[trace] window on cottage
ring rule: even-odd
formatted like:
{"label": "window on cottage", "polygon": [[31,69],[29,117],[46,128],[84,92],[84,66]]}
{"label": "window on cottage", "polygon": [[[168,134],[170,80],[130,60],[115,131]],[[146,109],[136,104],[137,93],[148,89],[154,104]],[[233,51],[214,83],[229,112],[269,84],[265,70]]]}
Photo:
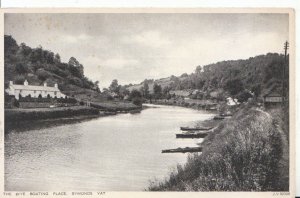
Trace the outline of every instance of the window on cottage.
{"label": "window on cottage", "polygon": [[57,92],[55,90],[54,95],[57,95]]}

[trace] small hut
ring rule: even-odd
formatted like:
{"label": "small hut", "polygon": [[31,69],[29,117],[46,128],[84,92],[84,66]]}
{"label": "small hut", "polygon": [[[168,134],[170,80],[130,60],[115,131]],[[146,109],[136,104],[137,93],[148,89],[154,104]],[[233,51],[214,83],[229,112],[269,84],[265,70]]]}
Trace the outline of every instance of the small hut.
{"label": "small hut", "polygon": [[264,103],[265,107],[269,107],[268,108],[272,107],[276,107],[280,105],[281,104],[282,104],[283,99],[282,94],[283,93],[281,93],[277,90],[271,90],[271,91],[264,95],[263,97],[264,99]]}

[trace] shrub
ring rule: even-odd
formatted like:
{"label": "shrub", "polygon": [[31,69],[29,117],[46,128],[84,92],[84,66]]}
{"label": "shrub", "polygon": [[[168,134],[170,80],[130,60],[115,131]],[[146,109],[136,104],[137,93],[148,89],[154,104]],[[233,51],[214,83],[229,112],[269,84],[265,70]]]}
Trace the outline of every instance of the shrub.
{"label": "shrub", "polygon": [[243,91],[237,95],[237,98],[239,102],[245,102],[250,98],[253,96],[247,91]]}
{"label": "shrub", "polygon": [[113,98],[111,95],[107,95],[106,98],[106,99],[110,101],[114,99]]}
{"label": "shrub", "polygon": [[36,73],[38,77],[39,80],[44,81],[49,77],[49,76],[48,72],[43,69],[38,69]]}
{"label": "shrub", "polygon": [[19,75],[15,77],[15,84],[19,84],[22,85],[24,83],[25,79],[26,78],[22,75]]}
{"label": "shrub", "polygon": [[141,106],[143,101],[142,102],[142,98],[138,97],[136,97],[132,99],[132,102],[134,105]]}
{"label": "shrub", "polygon": [[68,79],[69,83],[73,84],[74,85],[78,85],[76,86],[82,87],[83,85],[82,81],[80,81],[82,80],[76,77],[73,77],[69,76]]}
{"label": "shrub", "polygon": [[13,106],[15,107],[19,107],[19,101],[14,98],[13,97],[12,102]]}
{"label": "shrub", "polygon": [[242,81],[239,79],[233,79],[235,80],[231,80],[226,83],[225,88],[231,95],[235,95],[242,91],[244,89],[243,86],[244,88]]}
{"label": "shrub", "polygon": [[15,70],[18,74],[25,74],[27,71],[27,66],[22,63],[18,63],[17,65],[16,63]]}

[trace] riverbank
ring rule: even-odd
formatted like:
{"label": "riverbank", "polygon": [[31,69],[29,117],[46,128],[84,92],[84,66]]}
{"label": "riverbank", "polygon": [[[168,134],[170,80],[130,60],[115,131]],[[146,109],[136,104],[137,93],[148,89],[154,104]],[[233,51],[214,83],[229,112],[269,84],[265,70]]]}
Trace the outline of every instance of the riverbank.
{"label": "riverbank", "polygon": [[242,108],[230,118],[220,122],[216,129],[205,138],[201,145],[203,149],[201,154],[196,154],[188,156],[188,162],[183,166],[178,166],[176,171],[172,172],[168,178],[164,181],[150,183],[149,190],[152,191],[284,191],[288,190],[289,185],[288,174],[289,165],[288,158],[288,142],[282,124],[282,120],[285,116],[283,112],[277,112],[280,117],[276,117],[260,108],[252,107],[250,105]]}
{"label": "riverbank", "polygon": [[[230,107],[223,103],[213,103],[212,101],[206,100],[199,100],[189,99],[187,100],[178,101],[170,100],[155,100],[150,104],[160,105],[175,106],[188,108],[196,110],[204,111],[203,110],[211,112],[216,114],[217,115],[230,112],[230,114],[237,111],[237,107]],[[216,119],[208,119],[210,120],[199,121],[195,122],[193,126],[187,126],[185,127],[196,128],[203,127],[208,128],[212,128],[217,127],[220,122],[222,122],[222,120]]]}
{"label": "riverbank", "polygon": [[99,118],[99,115],[79,115],[81,116],[77,116],[58,118],[47,119],[35,120],[27,120],[15,122],[5,122],[5,134],[7,134],[11,132],[12,131],[17,132],[21,132],[33,130],[38,130],[45,129],[50,127],[66,125],[75,124],[86,121],[94,119]]}
{"label": "riverbank", "polygon": [[[179,100],[171,99],[170,100],[164,99],[160,99],[156,100],[152,100],[151,103],[152,104],[165,105],[172,106],[176,106],[189,108],[197,110],[202,110],[217,111],[221,105],[221,103],[216,103],[210,100],[205,100],[187,99],[183,99]],[[150,103],[150,101],[146,101],[149,103]]]}
{"label": "riverbank", "polygon": [[143,108],[130,103],[114,102],[94,102],[90,104],[90,107],[86,106],[72,106],[64,107],[42,108],[23,108],[9,109],[5,109],[5,118],[6,122],[11,122],[27,120],[34,120],[49,119],[64,118],[80,116],[91,116],[96,115],[103,116],[114,115],[118,113],[125,113],[136,112],[141,110]]}
{"label": "riverbank", "polygon": [[111,101],[109,102],[91,102],[90,106],[98,109],[102,111],[115,112],[127,112],[135,110],[141,110],[141,107],[128,102]]}
{"label": "riverbank", "polygon": [[36,120],[53,119],[70,117],[83,116],[95,115],[99,115],[99,110],[95,108],[83,106],[73,106],[69,107],[65,107],[45,108],[40,108],[20,109],[22,108],[14,109],[5,109],[5,122],[14,122],[30,120]]}
{"label": "riverbank", "polygon": [[[56,126],[65,123],[69,124],[79,122],[85,120],[101,117],[115,115],[119,113],[136,113],[140,112],[143,108],[132,104],[126,103],[100,103],[101,106],[94,107],[80,106],[59,107],[49,108],[29,108],[5,109],[5,131],[16,130],[20,129],[22,132],[22,124],[27,125],[30,130],[30,125],[24,122],[32,121],[30,122],[35,122],[35,125],[42,128],[46,128],[50,126]],[[43,126],[40,124],[42,122]]]}

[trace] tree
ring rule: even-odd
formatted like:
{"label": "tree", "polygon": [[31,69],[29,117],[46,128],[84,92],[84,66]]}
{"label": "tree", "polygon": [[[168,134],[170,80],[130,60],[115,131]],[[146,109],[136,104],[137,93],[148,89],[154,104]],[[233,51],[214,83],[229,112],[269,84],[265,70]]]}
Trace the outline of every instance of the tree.
{"label": "tree", "polygon": [[229,93],[233,96],[241,92],[242,90],[243,92],[244,87],[242,81],[239,79],[233,79],[235,80],[230,80],[226,83],[225,88]]}
{"label": "tree", "polygon": [[149,86],[147,82],[144,82],[142,88],[141,86],[141,90],[143,97],[148,98],[149,94]]}
{"label": "tree", "polygon": [[257,98],[261,93],[261,84],[257,84],[255,85],[251,88],[251,90]]}
{"label": "tree", "polygon": [[162,91],[163,95],[166,96],[169,94],[170,90],[171,90],[169,86],[165,86]]}
{"label": "tree", "polygon": [[53,52],[46,50],[44,52],[44,59],[45,59],[47,63],[52,64],[53,64],[55,59],[54,54]]}
{"label": "tree", "polygon": [[195,73],[197,74],[201,73],[202,69],[202,67],[200,65],[196,67]]}
{"label": "tree", "polygon": [[27,68],[24,64],[20,63],[18,63],[17,65],[16,63],[15,70],[18,74],[25,74],[27,72]]}
{"label": "tree", "polygon": [[44,51],[42,47],[40,46],[37,48],[33,49],[30,55],[30,60],[34,63],[39,62],[43,63],[45,62],[44,55]]}
{"label": "tree", "polygon": [[82,87],[83,86],[83,82],[82,81],[80,78],[76,77],[69,76],[67,79],[69,83],[73,84],[74,85],[78,85],[76,86]]}
{"label": "tree", "polygon": [[78,68],[71,65],[69,66],[69,70],[73,76],[75,76],[81,78],[82,76],[79,69]]}
{"label": "tree", "polygon": [[73,69],[73,72],[77,72],[73,75],[79,76],[77,77],[82,77],[84,76],[83,65],[79,63],[80,62],[75,59],[77,58],[71,57],[69,60],[68,64],[71,69]]}
{"label": "tree", "polygon": [[21,43],[20,46],[21,52],[24,56],[28,56],[32,51],[32,49],[30,47],[26,46],[26,44],[25,43]]}
{"label": "tree", "polygon": [[237,95],[238,102],[239,101],[240,102],[244,102],[249,101],[247,100],[253,96],[249,93],[250,92],[245,90],[241,92]]}
{"label": "tree", "polygon": [[156,99],[160,98],[162,93],[162,89],[161,86],[155,83],[153,87],[154,95]]}
{"label": "tree", "polygon": [[36,73],[38,77],[39,80],[44,81],[49,77],[49,76],[48,72],[41,68],[42,69],[38,69]]}
{"label": "tree", "polygon": [[183,73],[180,77],[188,77],[188,74],[187,73]]}
{"label": "tree", "polygon": [[127,88],[124,86],[120,86],[119,93],[119,95],[123,98],[127,95],[131,94],[130,93],[129,89],[128,91]]}
{"label": "tree", "polygon": [[120,85],[118,85],[118,80],[116,79],[114,79],[109,87],[109,89],[110,91],[118,94],[120,90]]}
{"label": "tree", "polygon": [[131,91],[130,94],[130,99],[132,99],[136,97],[140,97],[141,99],[142,95],[141,92],[135,89]]}
{"label": "tree", "polygon": [[142,95],[140,91],[136,90],[132,90],[132,92],[131,92],[129,97],[133,104],[140,106],[142,105]]}
{"label": "tree", "polygon": [[60,63],[61,62],[61,58],[59,54],[57,53],[56,53],[54,58],[55,62]]}
{"label": "tree", "polygon": [[99,83],[99,81],[95,81],[94,84],[94,88],[92,88],[98,92],[100,92]]}

